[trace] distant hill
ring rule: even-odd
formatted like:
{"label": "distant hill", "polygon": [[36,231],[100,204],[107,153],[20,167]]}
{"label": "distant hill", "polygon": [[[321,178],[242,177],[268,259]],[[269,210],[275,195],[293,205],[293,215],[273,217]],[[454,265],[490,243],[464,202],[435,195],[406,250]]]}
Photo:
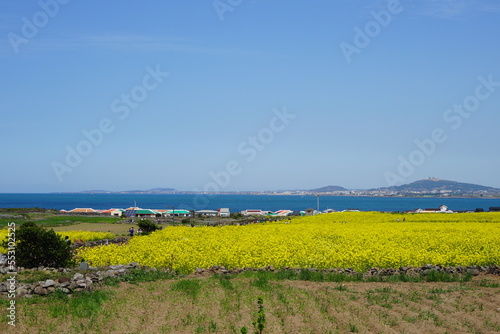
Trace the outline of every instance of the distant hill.
{"label": "distant hill", "polygon": [[480,185],[447,180],[443,180],[435,178],[430,178],[428,179],[420,180],[404,185],[376,189],[376,190],[393,191],[401,193],[406,193],[417,192],[424,193],[441,192],[464,193],[475,193],[479,192],[500,193],[500,189]]}
{"label": "distant hill", "polygon": [[119,191],[97,190],[90,190],[82,191],[79,193],[99,193],[128,194],[157,194],[168,193],[172,193],[176,192],[176,189],[172,188],[152,188],[154,189],[144,190],[133,190]]}
{"label": "distant hill", "polygon": [[152,188],[154,189],[150,189],[149,192],[174,192],[177,190],[173,188]]}
{"label": "distant hill", "polygon": [[327,186],[311,190],[309,191],[314,192],[328,192],[343,191],[347,191],[347,189],[343,187],[339,186],[334,186],[331,185]]}
{"label": "distant hill", "polygon": [[103,190],[86,190],[84,191],[79,192],[82,193],[93,193],[91,194],[100,193],[108,193],[111,191]]}

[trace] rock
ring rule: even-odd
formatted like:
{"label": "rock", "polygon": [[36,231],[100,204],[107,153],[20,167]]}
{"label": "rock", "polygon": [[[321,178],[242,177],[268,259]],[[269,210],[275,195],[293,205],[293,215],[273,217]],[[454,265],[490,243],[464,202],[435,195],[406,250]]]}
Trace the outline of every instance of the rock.
{"label": "rock", "polygon": [[59,284],[60,283],[64,283],[72,281],[71,280],[70,278],[66,277],[62,277],[58,279]]}
{"label": "rock", "polygon": [[47,279],[43,285],[44,288],[47,288],[55,286],[56,282],[53,280],[49,279],[48,281]]}
{"label": "rock", "polygon": [[87,286],[86,280],[80,280],[76,281],[77,288],[78,287],[86,288]]}
{"label": "rock", "polygon": [[473,276],[478,276],[479,274],[479,270],[475,269],[468,269],[467,272],[468,273],[472,275]]}
{"label": "rock", "polygon": [[68,286],[72,283],[69,281],[61,283],[60,282],[60,287],[63,288],[69,287]]}
{"label": "rock", "polygon": [[36,294],[41,295],[46,295],[48,294],[48,290],[47,289],[42,287],[43,286],[36,286],[33,292]]}
{"label": "rock", "polygon": [[82,274],[78,273],[77,273],[73,276],[72,280],[76,281],[79,280],[84,279],[84,276]]}
{"label": "rock", "polygon": [[16,293],[17,297],[22,297],[26,295],[27,293],[28,295],[28,290],[26,288],[20,287],[16,290]]}
{"label": "rock", "polygon": [[87,262],[81,262],[79,266],[79,269],[82,270],[88,270],[89,268],[89,266]]}

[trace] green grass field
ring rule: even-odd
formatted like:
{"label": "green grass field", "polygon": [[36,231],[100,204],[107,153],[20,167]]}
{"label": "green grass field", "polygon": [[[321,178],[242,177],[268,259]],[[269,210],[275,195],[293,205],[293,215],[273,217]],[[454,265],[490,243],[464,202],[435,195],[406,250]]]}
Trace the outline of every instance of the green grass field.
{"label": "green grass field", "polygon": [[83,223],[104,223],[113,224],[118,222],[122,219],[115,217],[108,217],[110,216],[99,217],[77,216],[67,215],[51,212],[34,212],[12,211],[7,212],[0,212],[0,229],[8,225],[6,224],[13,222],[17,224],[22,224],[23,222],[32,221],[45,227],[51,227],[68,226]]}

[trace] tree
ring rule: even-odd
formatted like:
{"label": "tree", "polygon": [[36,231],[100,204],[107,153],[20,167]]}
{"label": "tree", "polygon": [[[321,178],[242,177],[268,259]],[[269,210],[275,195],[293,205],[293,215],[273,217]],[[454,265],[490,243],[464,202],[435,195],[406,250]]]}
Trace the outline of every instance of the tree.
{"label": "tree", "polygon": [[158,226],[150,221],[146,219],[143,219],[138,222],[138,228],[142,230],[142,233],[143,235],[148,234],[157,230],[158,228]]}
{"label": "tree", "polygon": [[22,267],[31,268],[42,266],[47,267],[67,267],[75,264],[70,244],[52,230],[47,230],[39,226],[32,222],[27,222],[22,224],[16,234],[18,243],[16,249],[16,261],[17,265]]}

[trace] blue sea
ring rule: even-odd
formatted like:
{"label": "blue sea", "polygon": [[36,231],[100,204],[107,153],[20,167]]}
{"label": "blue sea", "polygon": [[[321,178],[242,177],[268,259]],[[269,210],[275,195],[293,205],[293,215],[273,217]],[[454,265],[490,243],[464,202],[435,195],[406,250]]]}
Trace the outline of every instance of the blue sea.
{"label": "blue sea", "polygon": [[[205,195],[183,194],[79,194],[75,193],[25,194],[14,193],[16,194],[0,194],[0,208],[38,207],[46,209],[69,210],[76,208],[90,208],[102,210],[113,208],[126,208],[137,205],[138,207],[152,209],[172,209],[170,208],[193,210],[228,208],[233,212],[237,212],[247,209],[257,209],[275,211],[284,209],[301,211],[310,208],[317,209],[317,197],[312,195],[307,196],[265,195]],[[413,210],[419,208],[437,208],[441,205],[446,205],[450,209],[456,211],[482,209],[488,211],[489,207],[500,207],[500,199],[464,198],[410,198],[327,196],[320,196],[319,201],[320,210],[333,209],[337,210],[356,209],[363,211],[400,211]]]}

